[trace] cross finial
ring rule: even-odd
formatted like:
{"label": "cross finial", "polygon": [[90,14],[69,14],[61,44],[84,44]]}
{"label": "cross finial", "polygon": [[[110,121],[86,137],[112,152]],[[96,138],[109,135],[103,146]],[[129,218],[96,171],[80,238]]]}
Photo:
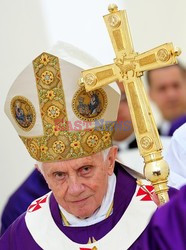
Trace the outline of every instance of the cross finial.
{"label": "cross finial", "polygon": [[118,6],[115,4],[110,4],[108,7],[108,11],[111,13],[117,12],[118,10]]}
{"label": "cross finial", "polygon": [[179,56],[181,53],[181,49],[177,47],[175,47],[174,54],[175,56]]}

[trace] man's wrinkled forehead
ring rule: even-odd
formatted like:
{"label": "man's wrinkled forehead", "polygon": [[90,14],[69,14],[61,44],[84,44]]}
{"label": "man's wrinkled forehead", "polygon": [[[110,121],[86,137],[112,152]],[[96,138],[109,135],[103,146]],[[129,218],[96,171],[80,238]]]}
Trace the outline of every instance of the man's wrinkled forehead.
{"label": "man's wrinkled forehead", "polygon": [[[156,82],[160,82],[164,83],[167,79],[168,78],[169,82],[171,79],[175,80],[172,78],[179,79],[181,78],[184,79],[186,78],[186,72],[184,67],[180,64],[175,64],[177,65],[173,65],[166,67],[155,69],[147,72],[146,77],[147,75],[147,81],[150,87],[155,86],[153,85],[158,83]],[[170,80],[169,79],[170,77]]]}
{"label": "man's wrinkled forehead", "polygon": [[101,152],[98,152],[98,153],[85,157],[80,158],[76,159],[72,159],[63,161],[49,162],[42,163],[45,168],[56,168],[60,167],[63,168],[67,168],[71,166],[71,167],[75,168],[79,168],[79,167],[88,165],[93,164],[97,161],[100,160],[101,154],[102,156]]}

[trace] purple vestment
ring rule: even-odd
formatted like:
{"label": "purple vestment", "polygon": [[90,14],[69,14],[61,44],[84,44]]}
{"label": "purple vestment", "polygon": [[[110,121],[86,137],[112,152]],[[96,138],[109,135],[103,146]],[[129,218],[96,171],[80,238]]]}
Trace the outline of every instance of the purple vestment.
{"label": "purple vestment", "polygon": [[5,231],[20,215],[26,211],[31,202],[49,192],[50,191],[47,184],[42,175],[39,171],[35,169],[21,185],[11,196],[8,201],[3,211],[1,221],[1,230],[0,235],[2,235]]}
{"label": "purple vestment", "polygon": [[[52,216],[58,228],[68,237],[73,241],[79,243],[86,244],[90,238],[94,237],[94,239],[98,240],[107,234],[117,223],[125,212],[132,198],[136,188],[136,180],[130,175],[121,167],[119,163],[116,163],[115,171],[117,178],[116,188],[114,198],[114,202],[113,213],[106,219],[94,225],[89,226],[85,227],[71,227],[63,226],[61,218],[59,211],[58,205],[53,195],[51,196],[50,203],[50,208]],[[33,239],[28,230],[25,223],[25,214],[23,214],[13,223],[2,237],[0,241],[0,249],[7,250],[9,249],[14,250],[20,250],[24,249],[29,250],[36,250],[41,249]],[[150,229],[154,227],[154,223],[156,217],[155,216],[149,226],[145,229],[139,237],[132,245],[129,249],[144,249],[142,250],[150,249],[151,239],[150,241],[149,234],[152,238],[153,232],[154,231]],[[176,190],[170,188],[170,195],[176,194]],[[170,230],[169,225],[167,225],[167,230]],[[61,245],[58,249],[64,249]],[[158,212],[160,212],[160,208]],[[160,217],[161,219],[161,212]]]}
{"label": "purple vestment", "polygon": [[186,124],[186,115],[184,115],[178,118],[173,121],[172,120],[171,126],[169,130],[167,135],[170,136],[172,136],[176,129],[177,129],[183,125],[185,122]]}
{"label": "purple vestment", "polygon": [[150,245],[150,250],[186,250],[186,185],[181,188],[181,189],[168,203],[158,209],[154,214],[146,230],[147,234],[146,239],[146,244]]}

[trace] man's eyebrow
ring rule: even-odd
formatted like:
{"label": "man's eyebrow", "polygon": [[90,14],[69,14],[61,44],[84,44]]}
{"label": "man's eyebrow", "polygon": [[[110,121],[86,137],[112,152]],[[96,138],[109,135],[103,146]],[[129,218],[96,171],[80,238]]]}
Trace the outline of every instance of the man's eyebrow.
{"label": "man's eyebrow", "polygon": [[82,165],[77,169],[84,167],[91,166],[94,166],[91,164],[84,164]]}
{"label": "man's eyebrow", "polygon": [[81,168],[88,167],[88,166],[93,167],[93,164],[89,163],[85,163],[87,164],[83,164],[76,169],[75,170],[77,171],[81,169]]}
{"label": "man's eyebrow", "polygon": [[56,172],[64,172],[65,174],[66,171],[54,168],[55,169],[51,168],[48,172],[48,174],[52,174]]}

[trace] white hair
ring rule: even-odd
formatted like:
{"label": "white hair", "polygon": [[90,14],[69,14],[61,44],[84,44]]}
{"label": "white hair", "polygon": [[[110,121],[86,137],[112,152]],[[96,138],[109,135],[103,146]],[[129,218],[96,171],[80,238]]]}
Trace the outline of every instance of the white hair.
{"label": "white hair", "polygon": [[36,165],[38,166],[40,172],[43,174],[43,162],[36,161]]}
{"label": "white hair", "polygon": [[102,151],[101,151],[103,158],[104,162],[105,162],[108,156],[109,152],[111,148],[112,147],[110,147],[106,149]]}

